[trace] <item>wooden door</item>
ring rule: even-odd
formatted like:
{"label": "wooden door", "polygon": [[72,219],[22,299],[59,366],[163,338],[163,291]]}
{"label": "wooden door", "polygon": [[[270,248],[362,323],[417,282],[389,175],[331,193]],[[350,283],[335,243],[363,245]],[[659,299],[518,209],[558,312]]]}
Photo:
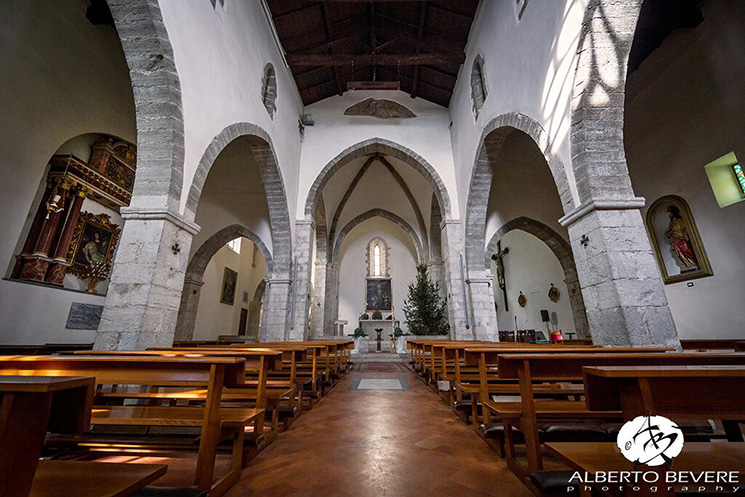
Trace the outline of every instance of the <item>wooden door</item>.
{"label": "wooden door", "polygon": [[241,312],[239,325],[238,334],[240,336],[244,336],[246,333],[247,322],[248,316],[248,309],[245,308],[241,308]]}

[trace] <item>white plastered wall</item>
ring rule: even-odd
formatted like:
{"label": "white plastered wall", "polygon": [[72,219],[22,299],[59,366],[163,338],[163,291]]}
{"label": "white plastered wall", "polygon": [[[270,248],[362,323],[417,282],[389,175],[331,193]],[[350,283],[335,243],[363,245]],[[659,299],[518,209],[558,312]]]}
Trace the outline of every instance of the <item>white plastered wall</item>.
{"label": "white plastered wall", "polygon": [[[521,113],[538,122],[550,136],[550,152],[558,155],[567,169],[571,163],[569,135],[571,119],[571,94],[573,88],[577,46],[587,0],[530,0],[520,21],[516,20],[513,0],[482,1],[471,30],[466,53],[466,62],[461,67],[450,107],[452,122],[452,139],[461,213],[465,211],[471,173],[484,127],[497,116],[513,112]],[[470,75],[473,62],[478,55],[484,56],[484,71],[488,95],[476,121],[472,110]],[[567,170],[573,194],[577,199],[572,172]]]}
{"label": "white plastered wall", "polygon": [[[742,257],[742,248],[745,244],[745,201],[722,209],[718,205],[703,168],[706,164],[734,150],[740,162],[745,160],[745,129],[741,123],[745,110],[745,93],[741,84],[745,73],[741,50],[745,39],[745,26],[732,20],[745,17],[745,6],[742,2],[725,0],[704,3],[704,22],[695,29],[675,32],[628,78],[627,91],[625,137],[627,161],[636,195],[646,197],[648,205],[662,196],[673,194],[683,197],[690,206],[714,273],[712,277],[665,285],[668,301],[680,338],[745,338],[745,316],[742,311],[742,296],[745,289],[745,264]],[[669,250],[664,244],[660,250]]]}
{"label": "white plastered wall", "polygon": [[[88,133],[106,133],[135,143],[136,137],[134,104],[128,70],[118,37],[111,26],[94,26],[85,17],[87,0],[73,0],[52,3],[40,0],[30,0],[22,2],[0,2],[0,105],[3,110],[0,120],[0,175],[3,179],[0,189],[0,230],[4,235],[0,240],[0,260],[8,271],[28,229],[43,191],[47,163],[53,154],[70,138]],[[65,325],[72,302],[103,305],[104,297],[3,280],[0,284],[0,344],[38,344],[48,342],[92,342],[96,331],[65,330]],[[88,204],[83,209],[92,210]]]}
{"label": "white plastered wall", "polygon": [[[298,178],[298,167],[301,145],[297,122],[303,106],[292,75],[284,64],[259,1],[239,1],[217,2],[215,7],[208,1],[160,0],[160,6],[173,50],[181,86],[183,106],[185,139],[184,186],[182,197],[182,210],[198,164],[206,148],[224,128],[234,123],[245,122],[259,126],[267,132],[271,138],[287,192],[289,212],[294,212]],[[272,120],[264,107],[261,98],[263,70],[267,62],[273,63],[277,77],[277,109]]]}
{"label": "white plastered wall", "polygon": [[[254,245],[251,241],[241,237],[240,254],[225,246],[218,251],[208,264],[204,274],[195,326],[194,339],[199,340],[215,340],[221,335],[237,335],[239,329],[241,309],[249,310],[249,304],[253,299],[257,286],[266,275],[266,265],[263,257],[259,252],[256,256],[256,266],[252,265]],[[238,273],[235,297],[233,305],[220,302],[225,267],[232,269]],[[247,295],[247,303],[243,299],[245,291]]]}
{"label": "white plastered wall", "polygon": [[[305,205],[310,188],[324,167],[347,148],[373,138],[380,138],[397,143],[417,153],[432,165],[446,186],[451,200],[453,217],[459,217],[453,156],[449,131],[450,117],[447,109],[419,98],[413,99],[407,94],[399,91],[347,91],[341,96],[334,96],[308,106],[305,111],[314,115],[315,125],[306,128],[301,158],[301,171],[296,216],[300,219],[305,218]],[[344,111],[349,107],[368,98],[386,99],[395,101],[409,108],[418,117],[403,119],[383,119],[366,116],[345,116]]]}
{"label": "white plastered wall", "polygon": [[416,279],[416,252],[409,236],[401,229],[389,221],[378,217],[365,221],[353,229],[345,239],[340,251],[339,290],[339,319],[349,321],[344,333],[351,333],[357,326],[359,316],[365,309],[366,276],[367,278],[366,255],[367,245],[371,239],[377,236],[382,237],[389,246],[389,260],[395,318],[401,321],[401,329],[408,331],[402,307],[408,293],[408,284]]}
{"label": "white plastered wall", "polygon": [[[546,326],[541,320],[540,310],[548,310],[552,329],[560,329],[564,331],[574,331],[574,322],[567,288],[564,282],[564,273],[558,260],[547,245],[535,236],[519,230],[513,230],[502,237],[502,247],[511,249],[505,259],[505,268],[507,295],[510,310],[505,312],[503,292],[495,282],[492,286],[498,309],[497,313],[500,330],[514,330],[516,316],[518,329],[534,329],[546,332]],[[555,303],[549,299],[548,294],[551,283],[560,291],[560,300]],[[523,309],[518,303],[518,298],[521,291],[527,297],[527,303]],[[495,262],[491,263],[491,272],[496,275]]]}

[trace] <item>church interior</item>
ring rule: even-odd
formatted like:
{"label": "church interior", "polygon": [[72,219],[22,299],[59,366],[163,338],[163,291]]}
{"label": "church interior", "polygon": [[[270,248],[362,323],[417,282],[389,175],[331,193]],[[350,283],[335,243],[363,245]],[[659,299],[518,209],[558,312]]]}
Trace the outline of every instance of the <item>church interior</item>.
{"label": "church interior", "polygon": [[[745,220],[745,90],[745,3],[741,0],[54,0],[0,1],[0,178],[0,259],[6,268],[0,287],[0,495],[11,497],[403,496],[712,495],[741,493],[740,479],[745,477],[745,317],[743,313]],[[597,477],[626,472],[627,480]]]}

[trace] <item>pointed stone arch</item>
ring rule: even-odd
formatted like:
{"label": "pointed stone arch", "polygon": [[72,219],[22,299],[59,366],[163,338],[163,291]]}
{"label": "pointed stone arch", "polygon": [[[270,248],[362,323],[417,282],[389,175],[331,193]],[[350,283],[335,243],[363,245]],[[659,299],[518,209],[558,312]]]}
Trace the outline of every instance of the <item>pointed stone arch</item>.
{"label": "pointed stone arch", "polygon": [[502,150],[504,141],[509,134],[516,131],[523,132],[534,141],[546,161],[554,180],[564,211],[568,212],[573,208],[574,202],[566,170],[563,163],[554,151],[548,134],[537,121],[521,113],[513,112],[497,116],[484,128],[471,175],[466,210],[465,243],[467,278],[474,337],[478,339],[491,340],[496,339],[496,314],[491,286],[491,275],[484,268],[483,259],[486,242],[486,219],[491,187],[494,176],[494,167]]}
{"label": "pointed stone arch", "polygon": [[151,0],[106,0],[115,23],[116,28],[128,66],[135,102],[137,134],[137,172],[132,200],[129,209],[158,208],[176,213],[179,209],[183,183],[184,151],[184,130],[181,91],[173,51],[158,2]]}
{"label": "pointed stone arch", "polygon": [[484,260],[487,270],[491,265],[491,255],[497,251],[497,243],[509,232],[515,230],[521,230],[534,236],[546,244],[559,261],[565,276],[564,281],[567,287],[576,330],[579,336],[590,336],[585,307],[571,245],[557,232],[545,224],[531,218],[522,216],[514,219],[506,223],[493,234],[487,245],[484,256]]}
{"label": "pointed stone arch", "polygon": [[258,247],[265,259],[268,274],[272,274],[273,259],[271,254],[262,239],[252,231],[242,225],[234,224],[221,229],[208,238],[195,252],[191,259],[187,268],[178,316],[176,324],[176,332],[175,341],[187,341],[193,339],[194,329],[200,296],[200,289],[203,284],[203,276],[208,264],[215,254],[230,241],[239,237],[244,237],[250,240]]}
{"label": "pointed stone arch", "polygon": [[342,167],[357,158],[375,154],[390,156],[403,161],[421,174],[431,185],[436,195],[442,211],[446,218],[451,219],[451,202],[446,186],[433,166],[417,153],[397,143],[381,138],[372,138],[351,146],[340,153],[325,166],[316,178],[308,193],[305,208],[305,220],[311,220],[317,203],[323,188],[333,175]]}
{"label": "pointed stone arch", "polygon": [[254,124],[242,122],[232,124],[223,129],[213,140],[204,153],[195,172],[186,205],[186,214],[190,219],[194,219],[203,187],[210,171],[220,153],[235,139],[246,137],[251,141],[251,147],[260,170],[267,201],[272,237],[273,277],[289,278],[292,256],[291,226],[285,186],[271,139],[266,131]]}
{"label": "pointed stone arch", "polygon": [[410,236],[414,245],[417,254],[418,264],[424,263],[428,260],[419,236],[409,223],[399,216],[387,210],[376,208],[367,211],[359,215],[347,223],[340,231],[338,236],[333,246],[331,262],[338,263],[339,253],[344,240],[351,230],[360,224],[372,218],[379,217],[386,219],[399,227]]}

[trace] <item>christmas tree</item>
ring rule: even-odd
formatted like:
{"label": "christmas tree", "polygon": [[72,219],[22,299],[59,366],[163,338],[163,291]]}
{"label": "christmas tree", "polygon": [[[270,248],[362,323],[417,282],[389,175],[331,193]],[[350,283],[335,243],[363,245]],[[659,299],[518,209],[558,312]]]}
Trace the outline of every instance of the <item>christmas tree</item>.
{"label": "christmas tree", "polygon": [[404,304],[404,311],[410,332],[414,335],[435,335],[446,334],[449,330],[446,308],[446,304],[441,298],[439,292],[439,283],[430,281],[426,265],[422,264],[417,266],[417,274],[416,281],[408,285],[408,296]]}

